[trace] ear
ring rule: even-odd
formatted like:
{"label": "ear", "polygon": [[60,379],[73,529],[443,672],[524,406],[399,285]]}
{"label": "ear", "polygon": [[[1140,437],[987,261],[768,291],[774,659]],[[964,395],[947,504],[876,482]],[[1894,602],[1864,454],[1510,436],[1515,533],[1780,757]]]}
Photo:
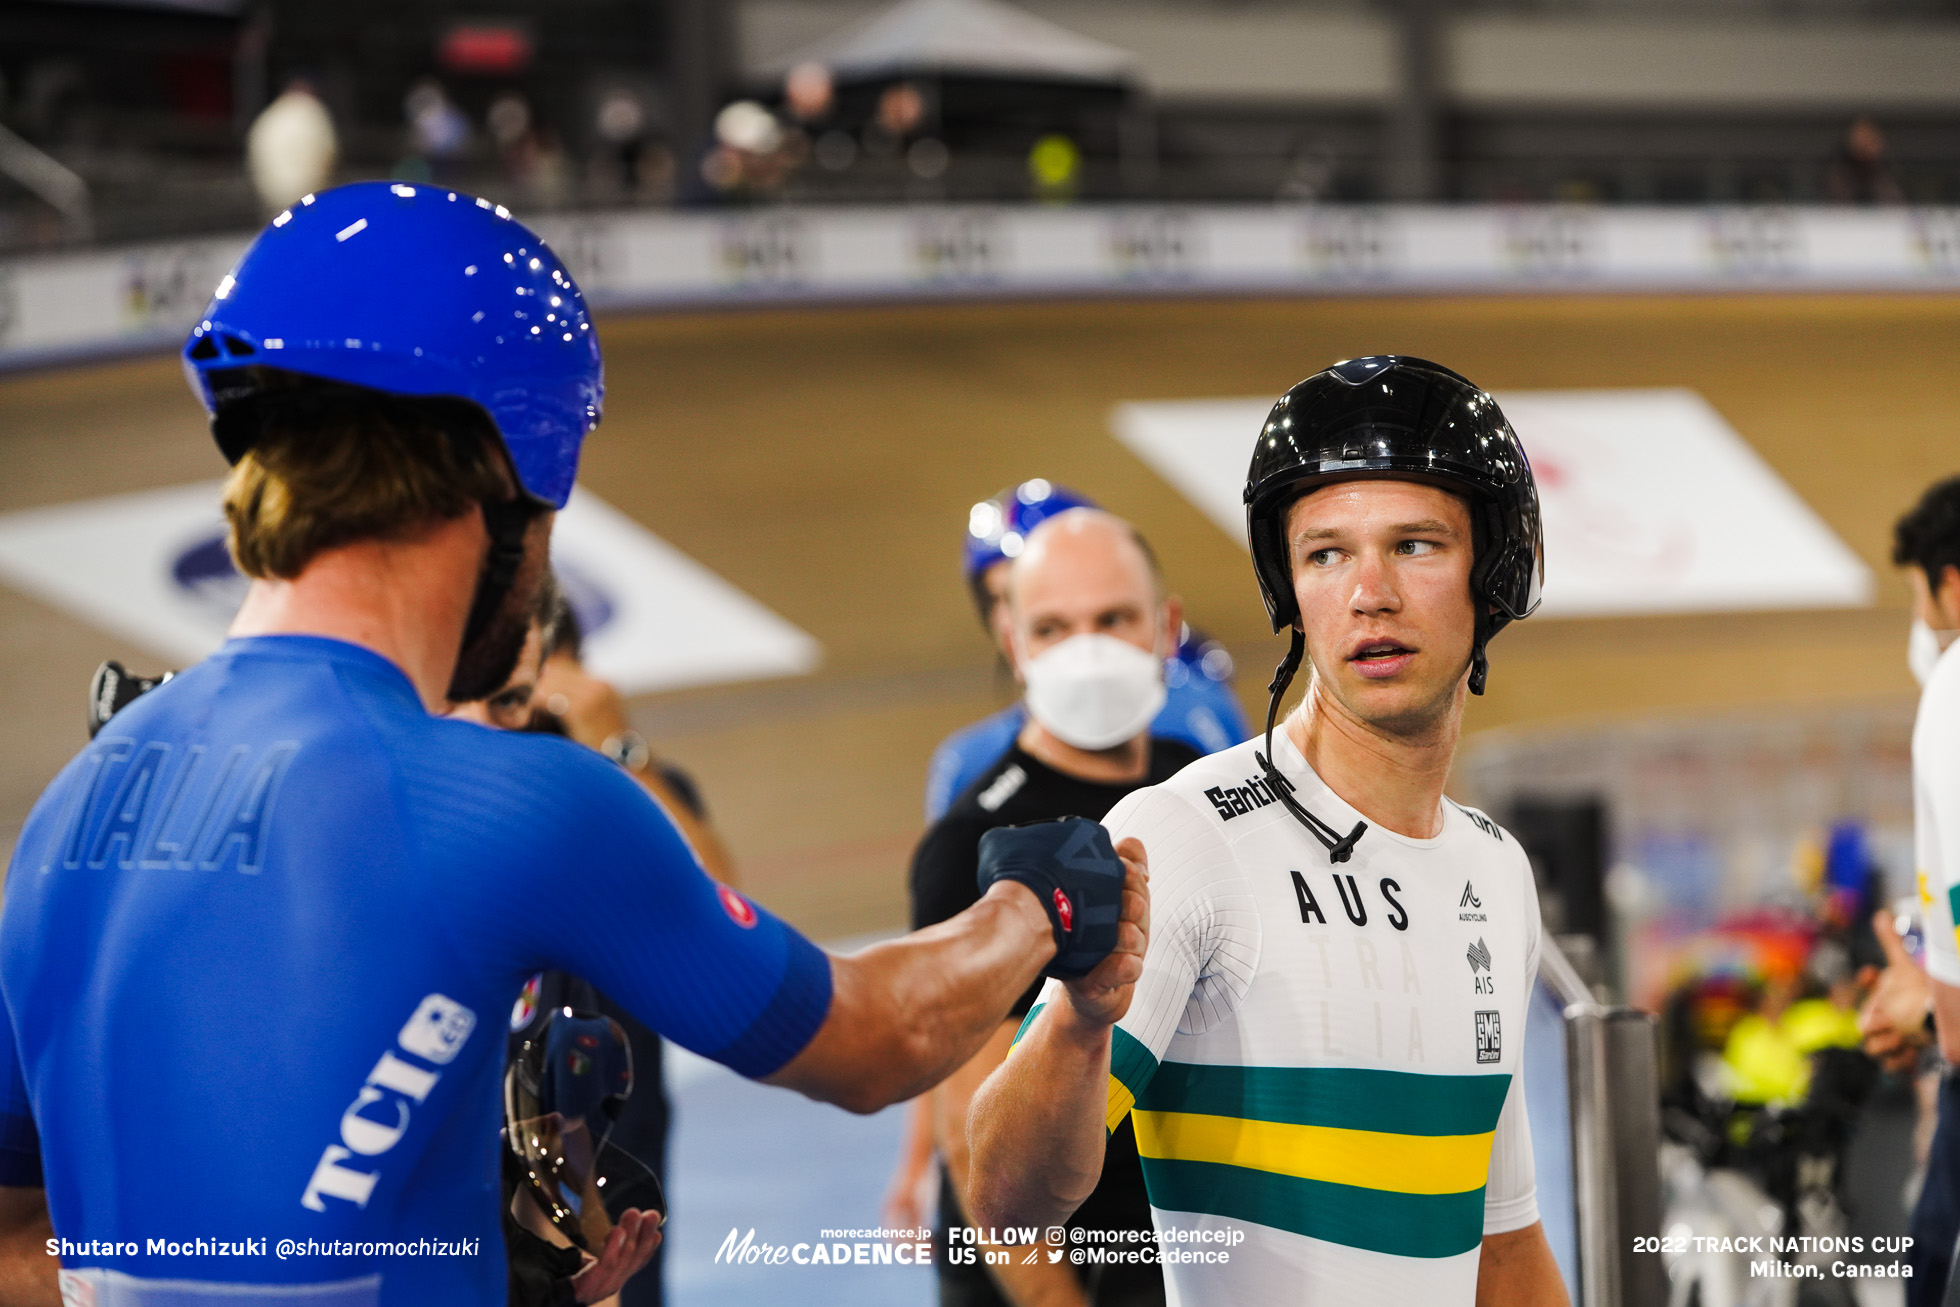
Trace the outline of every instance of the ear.
{"label": "ear", "polygon": [[1003,659],[1019,684],[1025,684],[1025,677],[1022,670],[1022,661],[1014,634],[1011,619],[1006,613],[1003,605],[1003,616],[996,624],[995,629],[996,641]]}
{"label": "ear", "polygon": [[1165,655],[1168,658],[1176,653],[1184,620],[1184,611],[1181,598],[1174,594],[1167,596],[1164,602],[1164,626],[1163,630]]}
{"label": "ear", "polygon": [[1012,615],[1004,599],[996,602],[990,624],[992,635],[1002,658],[1019,676],[1018,663],[1015,651],[1012,627]]}
{"label": "ear", "polygon": [[1933,603],[1946,621],[1946,629],[1960,629],[1960,568],[1948,563],[1942,568],[1932,594]]}

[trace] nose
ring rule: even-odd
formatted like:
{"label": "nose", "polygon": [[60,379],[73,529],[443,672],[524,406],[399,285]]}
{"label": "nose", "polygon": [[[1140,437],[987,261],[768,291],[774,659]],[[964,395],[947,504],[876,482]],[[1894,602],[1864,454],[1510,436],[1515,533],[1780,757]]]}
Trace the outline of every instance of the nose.
{"label": "nose", "polygon": [[1353,574],[1353,588],[1350,599],[1351,608],[1358,614],[1373,614],[1399,611],[1401,605],[1392,567],[1382,555],[1370,550],[1358,559]]}

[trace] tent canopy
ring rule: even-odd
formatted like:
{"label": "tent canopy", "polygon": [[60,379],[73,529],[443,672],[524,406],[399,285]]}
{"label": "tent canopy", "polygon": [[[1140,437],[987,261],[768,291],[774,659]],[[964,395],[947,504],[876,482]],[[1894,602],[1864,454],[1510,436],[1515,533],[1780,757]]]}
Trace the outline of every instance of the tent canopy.
{"label": "tent canopy", "polygon": [[1127,81],[1136,59],[1128,51],[1079,35],[998,0],[901,0],[896,6],[801,50],[779,62],[784,69],[806,62],[822,64],[838,81],[861,81],[914,76],[976,76],[1031,81],[1061,81],[1119,85]]}

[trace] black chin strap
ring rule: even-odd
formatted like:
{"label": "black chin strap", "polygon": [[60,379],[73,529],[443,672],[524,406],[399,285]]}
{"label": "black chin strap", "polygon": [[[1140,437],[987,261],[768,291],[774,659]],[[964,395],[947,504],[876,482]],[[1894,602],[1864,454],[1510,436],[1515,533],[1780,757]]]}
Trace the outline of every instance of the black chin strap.
{"label": "black chin strap", "polygon": [[1292,631],[1290,648],[1278,667],[1269,688],[1270,701],[1265,728],[1265,752],[1255,752],[1255,758],[1263,772],[1269,788],[1288,812],[1308,830],[1327,849],[1330,863],[1339,864],[1349,860],[1358,841],[1368,827],[1366,821],[1360,821],[1345,836],[1307,810],[1292,797],[1293,786],[1279,772],[1270,760],[1273,749],[1272,736],[1280,703],[1304,656],[1305,644],[1303,632],[1296,628]]}
{"label": "black chin strap", "polygon": [[523,563],[525,534],[538,509],[521,494],[509,500],[498,502],[485,502],[481,505],[489,541],[489,546],[473,597],[460,647],[467,649],[486,632],[502,608]]}

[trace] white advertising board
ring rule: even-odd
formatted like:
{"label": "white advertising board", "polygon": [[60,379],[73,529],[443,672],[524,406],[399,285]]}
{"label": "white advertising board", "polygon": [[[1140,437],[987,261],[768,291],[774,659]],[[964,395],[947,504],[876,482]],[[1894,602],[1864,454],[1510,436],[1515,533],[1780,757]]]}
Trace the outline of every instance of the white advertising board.
{"label": "white advertising board", "polygon": [[[1486,206],[1244,205],[938,205],[548,214],[534,222],[598,308],[641,309],[734,303],[1097,295],[1466,293],[1709,290],[1960,290],[1960,210],[1929,208]],[[0,260],[0,367],[179,344],[250,237],[237,234],[108,250]]]}

